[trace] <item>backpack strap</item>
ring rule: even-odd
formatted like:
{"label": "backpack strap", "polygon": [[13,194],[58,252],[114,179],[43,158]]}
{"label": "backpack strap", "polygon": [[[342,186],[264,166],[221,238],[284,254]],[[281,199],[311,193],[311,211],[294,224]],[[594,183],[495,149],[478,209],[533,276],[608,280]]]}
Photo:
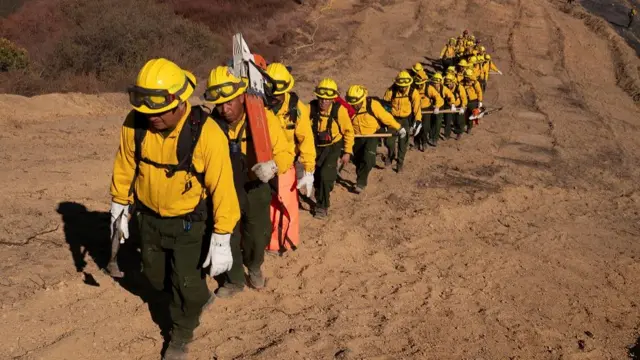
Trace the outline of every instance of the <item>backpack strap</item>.
{"label": "backpack strap", "polygon": [[186,121],[181,130],[178,139],[176,153],[178,164],[163,164],[155,162],[142,156],[142,143],[148,130],[148,121],[144,115],[138,112],[135,113],[134,123],[135,128],[134,139],[135,146],[134,157],[136,164],[136,178],[138,173],[139,163],[143,162],[158,168],[162,168],[166,170],[166,177],[172,177],[178,171],[186,171],[193,174],[200,183],[204,185],[204,174],[196,172],[193,166],[192,160],[194,151],[202,131],[203,125],[209,115],[199,106],[193,106],[189,117]]}
{"label": "backpack strap", "polygon": [[298,95],[294,92],[291,92],[290,95],[288,113],[291,122],[295,124],[297,122],[298,114],[298,109],[297,107],[299,99]]}
{"label": "backpack strap", "polygon": [[[310,102],[310,114],[312,129],[315,137],[317,136],[319,129],[319,123],[321,119],[319,104],[317,99],[315,99]],[[333,102],[331,109],[330,114],[327,121],[326,131],[331,132],[333,121],[337,119],[339,110],[342,105],[338,102]],[[337,123],[338,127],[341,134],[342,134],[342,130],[338,121]]]}

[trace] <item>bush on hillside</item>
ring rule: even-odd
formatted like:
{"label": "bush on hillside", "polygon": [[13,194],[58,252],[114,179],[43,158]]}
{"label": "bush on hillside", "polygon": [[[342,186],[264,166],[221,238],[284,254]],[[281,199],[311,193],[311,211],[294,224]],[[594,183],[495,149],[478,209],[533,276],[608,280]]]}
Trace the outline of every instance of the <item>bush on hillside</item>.
{"label": "bush on hillside", "polygon": [[183,67],[191,69],[201,64],[203,59],[210,58],[218,52],[217,39],[206,26],[190,22],[174,15],[168,7],[156,4],[153,0],[141,0],[133,2],[129,0],[104,0],[98,1],[66,0],[63,4],[62,10],[66,18],[74,24],[74,29],[58,43],[45,70],[46,76],[56,77],[61,74],[80,75],[93,75],[113,90],[121,90],[134,79],[138,70],[149,58],[161,56],[169,58]]}
{"label": "bush on hillside", "polygon": [[20,70],[26,68],[29,64],[28,54],[26,50],[17,46],[9,40],[4,38],[0,38],[0,71],[5,72],[13,70]]}

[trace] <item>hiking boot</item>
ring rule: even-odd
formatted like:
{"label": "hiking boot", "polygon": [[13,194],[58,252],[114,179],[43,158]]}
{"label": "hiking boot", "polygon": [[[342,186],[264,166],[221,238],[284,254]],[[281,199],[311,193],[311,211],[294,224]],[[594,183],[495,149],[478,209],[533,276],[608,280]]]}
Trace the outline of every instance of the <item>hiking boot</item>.
{"label": "hiking boot", "polygon": [[461,133],[460,133],[456,135],[455,140],[460,140],[462,135]]}
{"label": "hiking boot", "polygon": [[229,298],[238,293],[243,291],[244,289],[244,284],[239,284],[225,283],[224,285],[217,289],[216,294],[217,297],[224,298]]}
{"label": "hiking boot", "polygon": [[249,284],[256,289],[261,289],[265,287],[265,280],[260,269],[257,271],[249,271]]}
{"label": "hiking boot", "polygon": [[396,172],[399,173],[401,172],[403,168],[403,164],[397,164]]}
{"label": "hiking boot", "polygon": [[386,167],[391,166],[392,161],[390,157],[386,157],[388,158],[385,158],[384,166]]}
{"label": "hiking boot", "polygon": [[328,215],[328,210],[323,208],[318,207],[318,208],[315,209],[314,218],[321,219],[323,219],[327,217]]}
{"label": "hiking boot", "polygon": [[363,192],[365,188],[360,186],[356,186],[354,189],[354,192],[357,194],[359,194]]}
{"label": "hiking boot", "polygon": [[177,342],[171,341],[168,346],[162,359],[163,360],[187,360],[186,347],[187,343],[176,341]]}

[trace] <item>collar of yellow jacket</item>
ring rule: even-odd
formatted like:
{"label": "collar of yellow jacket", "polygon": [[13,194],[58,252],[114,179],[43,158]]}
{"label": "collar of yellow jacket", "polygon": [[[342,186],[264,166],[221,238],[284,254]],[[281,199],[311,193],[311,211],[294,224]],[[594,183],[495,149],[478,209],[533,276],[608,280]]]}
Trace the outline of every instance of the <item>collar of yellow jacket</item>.
{"label": "collar of yellow jacket", "polygon": [[171,131],[167,137],[171,137],[178,136],[179,131],[181,130],[183,125],[186,121],[190,115],[191,111],[191,105],[188,100],[184,102],[184,103],[186,107],[185,112],[176,125]]}
{"label": "collar of yellow jacket", "polygon": [[280,106],[277,112],[274,112],[275,115],[279,117],[287,113],[288,111],[289,105],[290,99],[291,101],[291,96],[289,92],[285,93],[284,94],[284,98],[282,104],[278,105]]}

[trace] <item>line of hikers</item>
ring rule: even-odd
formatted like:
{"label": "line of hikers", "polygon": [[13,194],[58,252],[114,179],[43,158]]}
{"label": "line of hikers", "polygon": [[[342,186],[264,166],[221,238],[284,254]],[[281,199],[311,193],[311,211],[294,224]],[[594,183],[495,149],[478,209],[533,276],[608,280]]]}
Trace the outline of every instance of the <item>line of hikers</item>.
{"label": "line of hikers", "polygon": [[[171,338],[163,359],[185,359],[185,347],[192,339],[202,311],[216,298],[206,285],[206,275],[216,277],[222,284],[215,293],[219,297],[228,297],[243,291],[246,283],[257,290],[266,286],[262,268],[266,251],[282,252],[295,247],[297,240],[291,241],[291,228],[283,229],[282,214],[291,220],[298,209],[285,206],[279,197],[291,195],[297,201],[298,192],[315,200],[314,217],[327,217],[332,192],[340,167],[352,161],[356,167],[355,194],[366,189],[369,175],[376,162],[376,150],[381,136],[386,135],[386,166],[395,159],[399,173],[402,169],[411,134],[420,150],[424,151],[426,144],[437,146],[443,120],[445,140],[453,132],[459,140],[464,131],[471,133],[474,116],[479,116],[490,70],[498,71],[486,51],[465,32],[460,39],[451,39],[440,56],[446,73],[437,72],[429,77],[421,63],[400,72],[382,98],[372,96],[364,85],[351,85],[342,99],[336,81],[326,77],[314,89],[315,99],[306,105],[293,90],[295,82],[288,68],[280,63],[271,63],[263,69],[269,96],[264,101],[268,137],[271,143],[272,160],[259,162],[253,150],[255,130],[249,126],[246,94],[249,87],[248,79],[236,76],[229,66],[218,66],[210,72],[203,98],[214,107],[209,112],[205,107],[192,105],[188,100],[196,88],[196,77],[166,58],[149,60],[139,72],[135,84],[128,89],[133,110],[128,114],[121,128],[119,148],[116,154],[111,185],[111,232],[122,231],[125,239],[129,237],[129,217],[120,214],[135,215],[140,236],[143,273],[157,292],[170,291],[169,307],[172,323]],[[171,279],[171,288],[165,289],[166,277]]]}

